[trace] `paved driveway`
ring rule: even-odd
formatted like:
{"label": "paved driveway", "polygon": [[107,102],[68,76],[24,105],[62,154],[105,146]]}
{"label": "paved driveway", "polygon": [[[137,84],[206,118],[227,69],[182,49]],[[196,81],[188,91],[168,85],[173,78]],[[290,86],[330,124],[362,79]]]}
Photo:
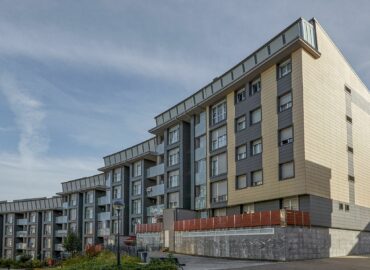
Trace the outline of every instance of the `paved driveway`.
{"label": "paved driveway", "polygon": [[[184,268],[186,270],[227,270],[231,269],[236,270],[353,270],[370,270],[370,256],[353,256],[325,259],[293,262],[285,262],[281,263],[275,262],[255,261],[243,260],[233,260],[218,258],[212,258],[174,254],[174,256],[178,258],[180,263],[187,264]],[[149,255],[151,257],[166,257],[166,254],[158,252],[154,252]]]}

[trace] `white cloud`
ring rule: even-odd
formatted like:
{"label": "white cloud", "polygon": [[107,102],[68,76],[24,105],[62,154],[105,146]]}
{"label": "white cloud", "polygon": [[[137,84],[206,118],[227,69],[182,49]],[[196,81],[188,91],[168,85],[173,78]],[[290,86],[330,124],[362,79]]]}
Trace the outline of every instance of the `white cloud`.
{"label": "white cloud", "polygon": [[45,135],[45,130],[43,124],[45,117],[45,113],[42,109],[42,104],[27,93],[27,90],[21,88],[13,77],[8,74],[2,74],[0,77],[0,91],[5,97],[15,117],[15,121],[20,132],[20,140],[18,145],[18,149],[21,157],[25,159],[32,159],[36,154],[45,153],[48,149],[48,139]]}

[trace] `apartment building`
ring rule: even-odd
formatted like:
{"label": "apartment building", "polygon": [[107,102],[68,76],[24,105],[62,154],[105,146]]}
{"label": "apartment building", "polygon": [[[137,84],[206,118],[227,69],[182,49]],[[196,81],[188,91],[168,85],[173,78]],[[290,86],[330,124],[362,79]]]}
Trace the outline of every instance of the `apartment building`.
{"label": "apartment building", "polygon": [[[199,217],[223,216],[268,210],[289,209],[309,212],[313,226],[370,232],[370,167],[367,163],[370,158],[370,96],[369,91],[315,18],[309,21],[300,18],[242,61],[184,100],[155,117],[156,125],[150,131],[153,137],[144,142],[104,157],[104,164],[98,175],[62,183],[62,190],[57,197],[40,201],[57,200],[57,205],[49,204],[49,208],[35,205],[40,199],[0,203],[0,227],[1,253],[3,257],[11,257],[24,251],[37,257],[59,256],[63,249],[61,244],[68,230],[75,231],[81,238],[83,245],[100,243],[113,245],[115,234],[134,235],[136,224],[160,222],[165,208],[180,208],[194,210]],[[115,200],[123,200],[125,206],[119,221],[113,206]]]}

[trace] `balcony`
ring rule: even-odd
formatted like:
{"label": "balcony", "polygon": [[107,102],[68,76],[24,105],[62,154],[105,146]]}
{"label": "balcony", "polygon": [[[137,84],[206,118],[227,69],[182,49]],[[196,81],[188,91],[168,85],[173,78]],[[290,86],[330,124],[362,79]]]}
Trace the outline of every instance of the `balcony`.
{"label": "balcony", "polygon": [[103,213],[99,213],[98,216],[98,221],[103,221],[110,220],[110,212],[101,212]]}
{"label": "balcony", "polygon": [[59,251],[63,252],[65,250],[63,246],[63,244],[55,244],[55,251]]}
{"label": "balcony", "polygon": [[147,216],[156,216],[163,215],[164,204],[160,204],[162,205],[156,205],[148,207],[147,208]]}
{"label": "balcony", "polygon": [[55,236],[58,237],[63,237],[67,236],[67,230],[58,230],[55,232]]}
{"label": "balcony", "polygon": [[68,202],[63,202],[62,207],[64,209],[68,209]]}
{"label": "balcony", "polygon": [[158,155],[163,155],[164,153],[164,143],[162,143],[156,146],[156,151]]}
{"label": "balcony", "polygon": [[16,245],[16,249],[20,250],[24,250],[27,249],[27,243],[17,243]]}
{"label": "balcony", "polygon": [[212,203],[218,203],[227,202],[227,195],[225,194],[226,195],[221,195],[213,197],[212,198]]}
{"label": "balcony", "polygon": [[100,228],[102,229],[98,229],[98,237],[101,237],[110,236],[110,229],[108,228]]}
{"label": "balcony", "polygon": [[195,125],[195,137],[200,137],[198,136],[202,135],[206,133],[206,130],[205,119],[201,119],[203,120],[199,122],[201,123]]}
{"label": "balcony", "polygon": [[110,204],[111,202],[110,198],[107,196],[102,197],[98,198],[98,205],[101,206]]}
{"label": "balcony", "polygon": [[16,224],[19,225],[27,225],[28,224],[28,220],[26,219],[18,219]]}
{"label": "balcony", "polygon": [[56,217],[56,223],[58,224],[62,224],[67,223],[67,216],[58,216],[60,217]]}
{"label": "balcony", "polygon": [[206,197],[195,197],[195,209],[205,209],[206,207]]}
{"label": "balcony", "polygon": [[27,237],[28,234],[27,231],[18,231],[17,233],[16,231],[16,236],[19,237],[24,237],[22,238]]}
{"label": "balcony", "polygon": [[164,195],[164,184],[161,184],[153,186],[147,188],[147,196],[150,197],[154,197]]}
{"label": "balcony", "polygon": [[149,168],[147,171],[147,178],[153,178],[164,174],[164,165],[163,163],[158,165],[157,165]]}

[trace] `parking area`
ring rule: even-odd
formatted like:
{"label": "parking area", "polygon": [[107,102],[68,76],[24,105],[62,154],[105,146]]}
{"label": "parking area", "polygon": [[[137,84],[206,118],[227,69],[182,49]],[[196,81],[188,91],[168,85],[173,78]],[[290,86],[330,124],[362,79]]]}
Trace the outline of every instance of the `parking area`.
{"label": "parking area", "polygon": [[[239,260],[235,260],[219,258],[213,258],[175,254],[174,257],[177,257],[180,263],[187,264],[184,268],[186,270],[226,270],[230,269],[247,270],[353,270],[370,270],[370,256],[351,256],[334,258],[314,260],[291,262],[271,262],[259,261]],[[159,252],[151,252],[148,257],[165,257],[168,255],[160,252]]]}

